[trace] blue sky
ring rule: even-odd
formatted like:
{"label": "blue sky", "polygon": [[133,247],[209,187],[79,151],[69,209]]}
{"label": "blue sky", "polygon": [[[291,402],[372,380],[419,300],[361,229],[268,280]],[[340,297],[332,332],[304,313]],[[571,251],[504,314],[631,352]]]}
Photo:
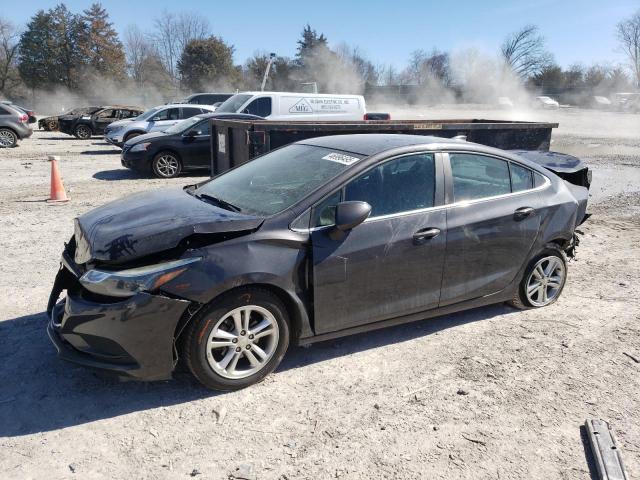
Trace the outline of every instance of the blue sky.
{"label": "blue sky", "polygon": [[[247,0],[238,1],[170,0],[137,1],[133,0],[102,1],[118,30],[123,31],[127,25],[136,24],[144,30],[151,29],[154,16],[163,10],[176,11],[184,10],[200,12],[208,18],[216,34],[235,46],[235,62],[242,63],[257,50],[270,51],[286,56],[295,55],[296,42],[305,23],[309,22],[314,29],[325,34],[333,46],[343,42],[359,47],[376,63],[391,64],[401,69],[406,63],[411,51],[420,48],[429,50],[433,47],[451,51],[471,47],[493,55],[506,35],[528,23],[538,24],[557,63],[564,67],[577,63],[589,64],[594,62],[616,64],[625,60],[618,50],[614,31],[616,23],[640,9],[640,0],[533,0],[511,1],[502,0],[412,1],[403,0],[387,1],[348,1],[322,0],[318,2],[278,0],[270,2]],[[49,9],[58,2],[39,0],[11,2],[11,7],[3,10],[2,15],[23,26],[37,9]],[[70,0],[65,2],[72,11],[79,11],[87,7],[92,1]]]}

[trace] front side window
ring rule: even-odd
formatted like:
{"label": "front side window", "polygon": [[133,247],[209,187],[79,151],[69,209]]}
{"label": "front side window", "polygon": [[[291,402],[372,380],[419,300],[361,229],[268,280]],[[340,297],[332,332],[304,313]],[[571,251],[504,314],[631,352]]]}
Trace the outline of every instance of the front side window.
{"label": "front side window", "polygon": [[216,112],[223,113],[238,113],[238,111],[243,104],[249,100],[253,96],[246,94],[236,94],[231,97],[222,103],[216,110]]}
{"label": "front side window", "polygon": [[114,118],[115,113],[114,110],[108,109],[110,110],[105,110],[99,113],[98,112],[97,118],[102,119],[110,118]]}
{"label": "front side window", "polygon": [[153,117],[152,121],[179,120],[179,108],[170,108],[162,111],[157,114]]}
{"label": "front side window", "polygon": [[426,154],[404,156],[387,162],[366,172],[348,184],[345,189],[344,201],[364,201],[370,204],[372,208],[371,217],[386,215],[432,207],[434,203],[435,181],[435,167],[433,154]]}
{"label": "front side window", "polygon": [[512,189],[513,192],[518,192],[528,190],[533,188],[533,178],[532,171],[524,167],[518,165],[514,163],[511,163],[510,166]]}
{"label": "front side window", "polygon": [[250,114],[259,116],[264,117],[271,115],[272,106],[271,97],[262,97],[252,101],[245,109],[244,112]]}
{"label": "front side window", "polygon": [[511,182],[508,162],[503,160],[478,154],[464,153],[450,153],[449,156],[453,180],[454,202],[473,200],[511,193]]}

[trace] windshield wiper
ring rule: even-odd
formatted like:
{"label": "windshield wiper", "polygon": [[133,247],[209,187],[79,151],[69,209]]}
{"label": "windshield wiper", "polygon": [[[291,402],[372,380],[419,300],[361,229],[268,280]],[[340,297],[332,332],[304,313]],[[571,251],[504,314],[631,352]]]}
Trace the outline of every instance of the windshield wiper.
{"label": "windshield wiper", "polygon": [[241,208],[221,199],[205,193],[198,195],[194,195],[200,199],[205,199],[210,201],[225,209],[230,210],[236,212],[241,212],[242,210]]}

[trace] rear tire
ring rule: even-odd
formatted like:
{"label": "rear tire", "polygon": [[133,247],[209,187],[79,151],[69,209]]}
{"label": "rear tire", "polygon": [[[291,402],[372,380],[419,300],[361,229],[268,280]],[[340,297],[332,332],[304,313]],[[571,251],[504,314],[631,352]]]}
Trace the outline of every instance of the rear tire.
{"label": "rear tire", "polygon": [[175,152],[164,151],[158,153],[153,159],[152,164],[151,164],[154,175],[159,178],[175,178],[181,173],[182,167],[181,161]]}
{"label": "rear tire", "polygon": [[74,136],[79,139],[84,140],[90,139],[93,133],[90,127],[86,125],[79,125],[75,127],[74,132]]}
{"label": "rear tire", "polygon": [[518,309],[528,309],[544,307],[555,303],[560,296],[566,283],[567,273],[567,264],[564,252],[558,247],[550,245],[530,262],[512,299],[507,303]]}
{"label": "rear tire", "polygon": [[286,308],[278,297],[267,290],[261,288],[247,287],[234,290],[225,294],[207,306],[190,322],[182,336],[180,352],[182,359],[199,382],[209,389],[228,391],[241,389],[261,381],[279,365],[289,345],[290,327]]}
{"label": "rear tire", "polygon": [[12,130],[8,128],[0,128],[0,147],[5,148],[12,148],[17,146],[18,140],[17,134]]}

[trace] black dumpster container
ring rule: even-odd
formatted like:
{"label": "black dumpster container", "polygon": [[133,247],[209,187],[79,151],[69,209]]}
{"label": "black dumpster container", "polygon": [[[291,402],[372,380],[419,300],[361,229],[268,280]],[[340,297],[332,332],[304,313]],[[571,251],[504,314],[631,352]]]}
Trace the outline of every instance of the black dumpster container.
{"label": "black dumpster container", "polygon": [[503,149],[542,150],[549,150],[552,129],[558,127],[557,123],[490,120],[479,119],[371,121],[351,122],[286,122],[223,120],[212,118],[211,123],[211,161],[212,175],[216,175],[274,149],[303,139],[331,135],[363,133],[386,133],[428,135],[449,138],[462,135],[469,141]]}

